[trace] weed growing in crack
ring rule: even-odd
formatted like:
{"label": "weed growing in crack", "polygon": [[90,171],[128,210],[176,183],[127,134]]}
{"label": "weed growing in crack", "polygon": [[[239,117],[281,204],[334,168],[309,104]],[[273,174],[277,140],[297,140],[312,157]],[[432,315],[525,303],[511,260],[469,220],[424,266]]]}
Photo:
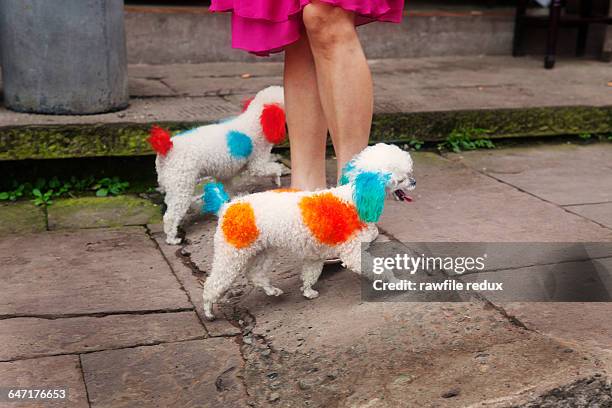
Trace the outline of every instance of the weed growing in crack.
{"label": "weed growing in crack", "polygon": [[108,178],[103,178],[97,181],[92,177],[78,179],[73,176],[69,179],[65,180],[59,180],[56,176],[48,180],[41,178],[37,179],[35,183],[19,183],[14,179],[10,190],[0,192],[0,201],[15,201],[23,199],[32,199],[37,206],[47,205],[51,205],[51,198],[68,197],[74,197],[92,192],[98,197],[115,196],[123,194],[129,186],[128,182],[120,180],[118,177]]}
{"label": "weed growing in crack", "polygon": [[458,129],[454,129],[443,142],[438,145],[438,150],[450,150],[456,153],[467,150],[486,149],[494,149],[496,146],[489,138],[484,136],[489,132],[485,129],[477,128],[462,128]]}

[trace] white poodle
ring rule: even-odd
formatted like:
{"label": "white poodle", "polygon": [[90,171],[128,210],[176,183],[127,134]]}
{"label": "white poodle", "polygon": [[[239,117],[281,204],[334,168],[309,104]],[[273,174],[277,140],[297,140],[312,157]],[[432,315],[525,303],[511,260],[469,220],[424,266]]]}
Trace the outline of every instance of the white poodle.
{"label": "white poodle", "polygon": [[271,160],[271,147],[285,139],[285,122],[283,88],[278,86],[272,86],[261,91],[246,105],[243,114],[220,123],[200,127],[178,134],[171,138],[170,133],[158,127],[154,127],[151,131],[150,144],[157,153],[156,166],[160,191],[165,193],[165,201],[167,208],[163,218],[167,244],[179,244],[180,240],[177,235],[179,225],[191,205],[195,187],[202,178],[209,177],[219,180],[229,181],[240,172],[253,176],[275,176],[278,186],[284,166]]}
{"label": "white poodle", "polygon": [[256,286],[261,287],[267,295],[276,296],[283,294],[281,290],[271,285],[267,275],[276,251],[293,254],[303,260],[301,275],[303,283],[301,290],[306,298],[312,299],[318,297],[318,292],[312,288],[319,278],[325,259],[339,257],[347,268],[361,274],[361,244],[371,242],[379,234],[375,225],[382,213],[386,194],[393,191],[399,199],[407,199],[402,189],[413,189],[416,183],[412,176],[413,164],[410,155],[396,146],[381,143],[367,148],[353,158],[345,167],[338,187],[312,192],[281,189],[239,197],[229,202],[221,184],[212,183],[205,186],[203,198],[205,209],[218,214],[219,222],[214,239],[214,258],[211,273],[205,283],[203,292],[204,314],[209,319],[213,319],[212,306],[230,287],[239,274],[246,273],[247,278]]}

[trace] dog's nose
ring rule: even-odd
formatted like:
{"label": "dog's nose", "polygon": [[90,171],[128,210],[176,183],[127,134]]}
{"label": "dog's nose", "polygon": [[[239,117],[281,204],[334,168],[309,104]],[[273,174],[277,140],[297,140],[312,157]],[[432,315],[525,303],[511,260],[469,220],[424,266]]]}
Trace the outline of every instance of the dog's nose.
{"label": "dog's nose", "polygon": [[412,177],[409,177],[409,184],[411,187],[415,187],[416,185],[416,179]]}

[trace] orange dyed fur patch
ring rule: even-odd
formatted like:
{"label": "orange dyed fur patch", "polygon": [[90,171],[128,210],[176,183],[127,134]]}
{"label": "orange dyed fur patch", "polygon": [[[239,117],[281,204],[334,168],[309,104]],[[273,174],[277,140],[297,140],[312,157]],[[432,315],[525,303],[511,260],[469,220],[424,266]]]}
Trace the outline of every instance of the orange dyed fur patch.
{"label": "orange dyed fur patch", "polygon": [[319,242],[329,245],[336,245],[344,242],[353,236],[355,232],[363,228],[366,225],[360,221],[355,207],[341,200],[329,192],[305,197],[299,203],[304,223]]}
{"label": "orange dyed fur patch", "polygon": [[290,188],[280,188],[271,190],[270,191],[278,193],[287,192],[298,192],[302,191],[300,189]]}
{"label": "orange dyed fur patch", "polygon": [[256,225],[254,211],[249,203],[234,203],[225,212],[223,217],[222,228],[226,241],[235,247],[239,249],[247,247],[253,243],[259,236],[259,231]]}

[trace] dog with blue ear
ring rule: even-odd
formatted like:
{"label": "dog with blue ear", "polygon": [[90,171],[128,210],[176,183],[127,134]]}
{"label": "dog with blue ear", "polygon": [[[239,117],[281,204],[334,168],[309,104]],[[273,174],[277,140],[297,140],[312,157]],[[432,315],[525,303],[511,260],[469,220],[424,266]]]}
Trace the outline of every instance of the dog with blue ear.
{"label": "dog with blue ear", "polygon": [[272,160],[271,150],[274,145],[282,142],[286,136],[283,87],[273,86],[261,91],[251,100],[246,103],[242,113],[238,116],[219,123],[200,127],[183,132],[171,137],[170,132],[154,126],[148,141],[157,153],[156,166],[158,177],[159,191],[165,194],[166,211],[163,218],[164,229],[167,244],[179,244],[180,240],[177,236],[178,228],[193,201],[194,189],[200,180],[207,177],[229,183],[236,175],[243,174],[253,176],[273,176],[279,186],[281,174],[288,169]]}
{"label": "dog with blue ear", "polygon": [[338,187],[311,192],[288,189],[280,189],[239,197],[230,201],[221,184],[213,183],[206,185],[203,197],[203,209],[218,215],[219,221],[214,238],[214,255],[212,269],[203,289],[204,313],[208,319],[215,319],[212,310],[213,304],[228,290],[239,275],[244,274],[252,284],[262,289],[269,296],[279,296],[284,292],[270,283],[268,275],[277,252],[291,253],[301,261],[302,294],[309,299],[317,298],[318,292],[312,288],[320,276],[325,259],[340,258],[344,265],[357,273],[361,273],[361,255],[362,243],[369,243],[377,237],[378,231],[375,225],[383,212],[386,197],[393,193],[399,200],[408,200],[404,190],[412,190],[416,183],[413,177],[413,163],[409,153],[396,146],[381,143],[365,149],[351,160],[345,167]]}

